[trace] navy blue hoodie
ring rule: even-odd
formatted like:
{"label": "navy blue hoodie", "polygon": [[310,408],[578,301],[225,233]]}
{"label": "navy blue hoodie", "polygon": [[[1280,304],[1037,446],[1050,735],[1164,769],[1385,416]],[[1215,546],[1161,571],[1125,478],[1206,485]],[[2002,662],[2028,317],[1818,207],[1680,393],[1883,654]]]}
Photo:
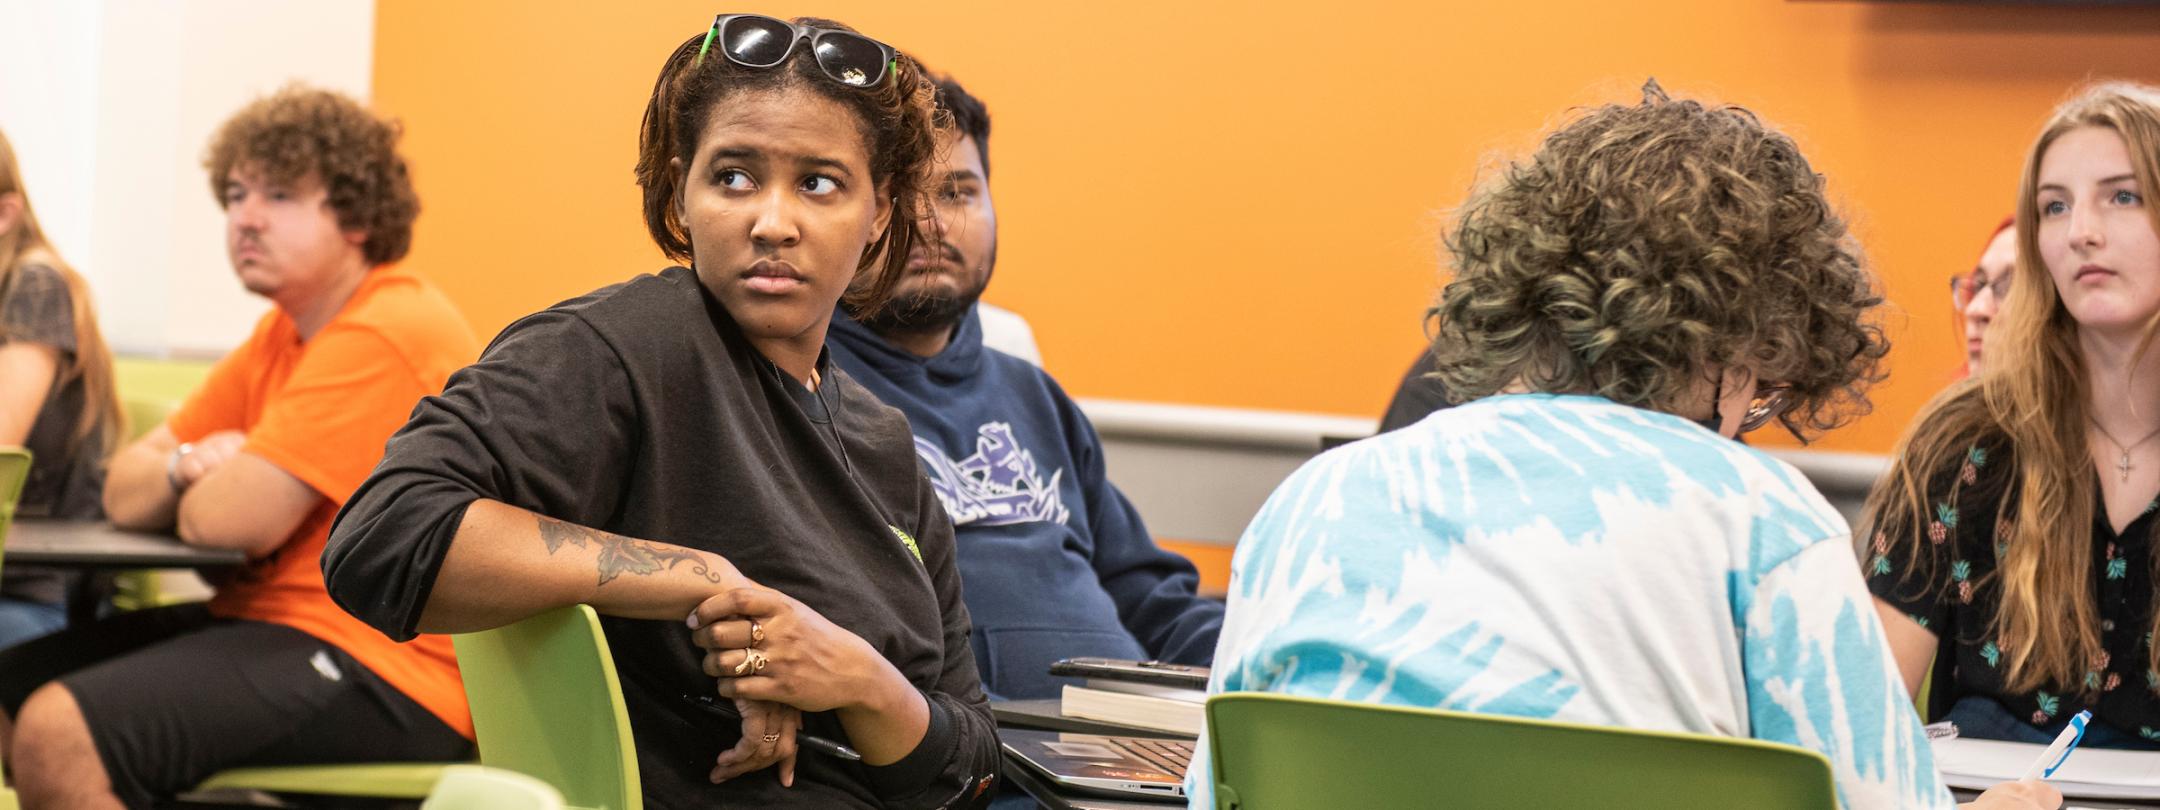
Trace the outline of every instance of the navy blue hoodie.
{"label": "navy blue hoodie", "polygon": [[1100,440],[1086,417],[1050,376],[1030,363],[984,347],[978,313],[971,310],[943,352],[923,359],[893,345],[842,313],[836,313],[828,339],[832,360],[877,397],[907,415],[918,456],[955,527],[964,599],[975,625],[971,642],[985,687],[992,695],[1011,699],[1055,697],[1066,679],[1049,677],[1046,669],[1059,658],[1089,656],[1209,664],[1220,628],[1223,605],[1196,595],[1197,573],[1188,560],[1157,547],[1128,500],[1106,478]]}

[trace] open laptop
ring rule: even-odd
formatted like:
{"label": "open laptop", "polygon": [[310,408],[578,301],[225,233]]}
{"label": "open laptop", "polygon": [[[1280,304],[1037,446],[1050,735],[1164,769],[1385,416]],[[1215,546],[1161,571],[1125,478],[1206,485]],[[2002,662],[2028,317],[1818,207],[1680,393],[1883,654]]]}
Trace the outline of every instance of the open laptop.
{"label": "open laptop", "polygon": [[1097,735],[1023,729],[1001,729],[997,732],[1008,757],[1019,762],[1059,786],[1080,792],[1109,796],[1177,799],[1185,796],[1183,781],[1196,743],[1188,739],[1165,739]]}

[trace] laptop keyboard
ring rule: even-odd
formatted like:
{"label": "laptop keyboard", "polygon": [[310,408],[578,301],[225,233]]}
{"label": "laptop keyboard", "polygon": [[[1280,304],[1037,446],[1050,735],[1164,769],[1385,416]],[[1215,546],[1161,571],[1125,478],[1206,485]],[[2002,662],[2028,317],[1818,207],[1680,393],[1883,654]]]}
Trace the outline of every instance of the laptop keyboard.
{"label": "laptop keyboard", "polygon": [[1187,772],[1194,749],[1194,743],[1190,741],[1137,738],[1112,738],[1112,742],[1129,753],[1167,772],[1182,776]]}

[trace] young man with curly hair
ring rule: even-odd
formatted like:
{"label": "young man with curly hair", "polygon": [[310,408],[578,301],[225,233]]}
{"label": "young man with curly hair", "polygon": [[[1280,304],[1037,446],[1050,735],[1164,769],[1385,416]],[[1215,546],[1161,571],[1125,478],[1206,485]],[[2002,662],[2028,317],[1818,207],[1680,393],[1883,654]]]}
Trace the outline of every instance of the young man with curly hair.
{"label": "young man with curly hair", "polygon": [[108,515],[120,526],[176,532],[189,545],[243,550],[250,563],[221,580],[210,602],[124,614],[0,653],[0,698],[10,766],[26,807],[143,807],[234,766],[353,761],[440,761],[469,757],[471,726],[449,639],[436,635],[398,644],[341,611],[327,595],[318,562],[334,515],[377,463],[385,443],[422,397],[439,392],[450,373],[477,356],[477,342],[460,314],[431,282],[394,264],[406,254],[419,204],[395,145],[399,132],[348,97],[294,86],[254,102],[222,126],[207,152],[210,188],[225,210],[229,258],[242,285],[276,305],[171,418],[113,458],[103,498]]}
{"label": "young man with curly hair", "polygon": [[[1455,272],[1439,297],[1438,380],[1465,403],[1393,432],[1323,454],[1277,489],[1239,542],[1211,692],[1264,691],[1768,740],[1814,749],[1829,759],[1843,809],[1951,807],[1854,562],[1846,523],[1794,468],[1730,439],[1773,421],[1800,435],[1828,429],[1862,410],[1888,347],[1868,316],[1880,302],[1845,229],[1796,144],[1743,109],[1672,100],[1651,84],[1641,104],[1590,109],[1469,201],[1449,241]],[[1992,790],[1983,807],[2050,807],[2060,798],[2038,784]],[[1211,770],[1203,758],[1190,771],[1195,808],[1211,807]]]}

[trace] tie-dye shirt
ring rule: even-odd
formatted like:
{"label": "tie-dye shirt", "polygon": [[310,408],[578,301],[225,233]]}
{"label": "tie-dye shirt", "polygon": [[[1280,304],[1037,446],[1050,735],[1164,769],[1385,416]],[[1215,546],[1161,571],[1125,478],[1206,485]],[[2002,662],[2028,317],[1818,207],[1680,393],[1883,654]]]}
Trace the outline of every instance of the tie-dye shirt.
{"label": "tie-dye shirt", "polygon": [[[1846,522],[1793,467],[1679,418],[1586,396],[1496,396],[1435,414],[1412,426],[1329,452],[1304,466],[1275,491],[1237,545],[1228,611],[1216,656],[1211,692],[1258,691],[1769,740],[1817,750],[1831,761],[1841,803],[1848,810],[1951,807],[1855,563]],[[1214,807],[1204,737],[1188,779],[1192,808]]]}

